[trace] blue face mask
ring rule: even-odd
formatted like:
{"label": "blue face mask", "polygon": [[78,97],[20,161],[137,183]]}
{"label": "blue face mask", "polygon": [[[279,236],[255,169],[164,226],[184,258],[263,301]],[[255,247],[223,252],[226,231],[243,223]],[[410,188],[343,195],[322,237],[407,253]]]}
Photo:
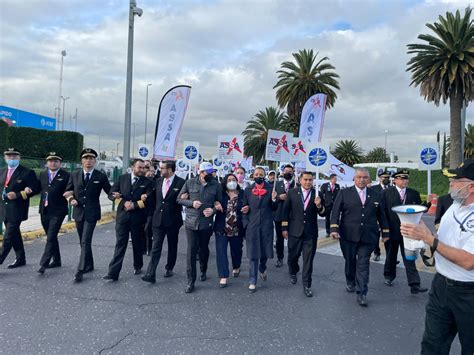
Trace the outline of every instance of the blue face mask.
{"label": "blue face mask", "polygon": [[20,160],[16,159],[11,159],[7,160],[7,165],[11,168],[16,168],[19,164]]}

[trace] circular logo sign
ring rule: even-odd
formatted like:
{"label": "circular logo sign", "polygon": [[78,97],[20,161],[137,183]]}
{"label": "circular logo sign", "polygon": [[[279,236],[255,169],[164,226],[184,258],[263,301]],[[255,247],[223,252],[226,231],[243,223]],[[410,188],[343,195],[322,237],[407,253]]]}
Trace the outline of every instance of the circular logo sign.
{"label": "circular logo sign", "polygon": [[429,147],[423,149],[420,154],[420,158],[423,163],[427,165],[431,165],[435,164],[438,158],[438,155],[435,149]]}
{"label": "circular logo sign", "polygon": [[216,157],[213,161],[214,166],[219,168],[221,167],[223,163],[221,159],[217,158]]}
{"label": "circular logo sign", "polygon": [[184,153],[185,153],[185,157],[189,160],[193,160],[197,157],[198,153],[197,148],[194,146],[190,145],[186,147]]}
{"label": "circular logo sign", "polygon": [[186,170],[187,166],[187,165],[184,161],[180,159],[179,161],[178,159],[177,165],[179,169]]}
{"label": "circular logo sign", "polygon": [[230,166],[227,164],[226,163],[223,167],[223,170],[227,172],[228,171],[230,170]]}
{"label": "circular logo sign", "polygon": [[318,167],[319,167],[325,164],[328,158],[327,154],[325,150],[321,148],[315,148],[309,152],[309,161],[313,166]]}
{"label": "circular logo sign", "polygon": [[148,148],[146,147],[140,147],[139,152],[140,157],[146,158],[148,156],[149,152]]}

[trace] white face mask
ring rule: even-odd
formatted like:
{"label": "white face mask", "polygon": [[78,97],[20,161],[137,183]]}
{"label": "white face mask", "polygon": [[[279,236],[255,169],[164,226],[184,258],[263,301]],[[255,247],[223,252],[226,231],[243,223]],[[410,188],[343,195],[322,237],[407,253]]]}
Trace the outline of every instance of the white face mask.
{"label": "white face mask", "polygon": [[228,181],[226,187],[227,185],[227,189],[232,191],[237,189],[237,182],[235,181]]}
{"label": "white face mask", "polygon": [[464,195],[461,191],[465,188],[469,186],[470,186],[471,183],[467,183],[466,185],[458,189],[457,190],[451,187],[450,186],[449,193],[451,197],[454,201],[460,203],[458,204],[464,205],[464,203],[471,193],[467,192]]}

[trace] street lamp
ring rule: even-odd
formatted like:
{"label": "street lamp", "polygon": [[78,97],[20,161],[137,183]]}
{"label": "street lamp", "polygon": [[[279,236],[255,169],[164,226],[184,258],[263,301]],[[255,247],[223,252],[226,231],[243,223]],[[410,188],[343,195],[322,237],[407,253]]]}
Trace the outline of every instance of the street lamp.
{"label": "street lamp", "polygon": [[145,145],[147,141],[147,123],[148,105],[148,98],[149,86],[153,85],[150,82],[146,87],[146,102],[145,119],[145,137],[144,141]]}
{"label": "street lamp", "polygon": [[67,97],[61,96],[61,98],[63,101],[62,115],[61,126],[61,130],[64,130],[64,118],[65,108],[65,104],[66,100],[70,99],[70,97]]}
{"label": "street lamp", "polygon": [[61,53],[61,61],[60,70],[59,87],[58,102],[57,113],[57,117],[56,128],[57,130],[59,126],[58,123],[61,117],[60,110],[60,106],[62,95],[62,91],[63,71],[63,67],[64,57],[66,56],[66,52],[64,49]]}
{"label": "street lamp", "polygon": [[132,143],[131,147],[132,151],[132,154],[135,154],[135,150],[134,152],[135,146],[136,130],[136,126],[140,124],[134,123],[132,123],[133,128],[132,139]]}
{"label": "street lamp", "polygon": [[130,156],[130,146],[131,124],[132,87],[133,59],[133,45],[134,23],[134,15],[142,16],[143,10],[137,7],[135,0],[130,0],[129,15],[128,47],[127,58],[127,67],[126,90],[125,112],[124,133],[123,160],[123,173],[126,173],[129,164]]}
{"label": "street lamp", "polygon": [[389,131],[387,128],[385,131],[385,142],[384,151],[386,157],[387,155],[387,138]]}

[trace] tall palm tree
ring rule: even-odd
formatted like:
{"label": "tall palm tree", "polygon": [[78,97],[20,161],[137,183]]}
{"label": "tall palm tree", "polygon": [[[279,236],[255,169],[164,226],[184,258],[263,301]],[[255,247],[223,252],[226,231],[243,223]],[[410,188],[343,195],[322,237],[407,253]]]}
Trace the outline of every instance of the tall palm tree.
{"label": "tall palm tree", "polygon": [[337,142],[334,150],[332,153],[335,157],[344,163],[351,166],[355,164],[360,163],[363,159],[363,151],[355,140],[342,140]]}
{"label": "tall palm tree", "polygon": [[466,159],[470,159],[474,158],[474,125],[470,124],[469,123],[466,129],[465,128],[464,147],[464,158]]}
{"label": "tall palm tree", "polygon": [[365,157],[365,161],[371,163],[386,162],[390,159],[389,158],[384,147],[376,147],[369,151]]}
{"label": "tall palm tree", "polygon": [[419,34],[418,39],[428,43],[418,44],[408,44],[408,54],[414,54],[407,64],[407,71],[412,72],[412,81],[410,85],[419,86],[421,95],[429,102],[433,102],[438,106],[442,99],[444,105],[449,100],[450,107],[450,136],[451,140],[450,159],[450,167],[454,169],[461,161],[462,156],[461,137],[462,132],[461,123],[461,111],[463,103],[467,105],[474,97],[474,83],[473,79],[474,65],[474,27],[473,22],[470,18],[472,9],[467,8],[462,18],[458,10],[454,16],[451,12],[446,12],[446,17],[439,16],[439,22],[425,25],[434,32],[435,36],[427,34]]}
{"label": "tall palm tree", "polygon": [[252,119],[247,122],[247,126],[243,132],[244,138],[244,149],[247,156],[253,156],[253,161],[258,164],[262,163],[265,157],[266,144],[268,132],[270,129],[277,130],[282,130],[287,124],[288,118],[286,114],[275,107],[266,107],[264,111],[260,110]]}
{"label": "tall palm tree", "polygon": [[334,106],[337,96],[334,89],[340,89],[338,81],[339,75],[333,71],[336,68],[328,62],[329,58],[325,56],[316,62],[318,53],[314,54],[312,49],[310,50],[304,49],[292,54],[295,62],[286,61],[281,64],[281,69],[277,71],[278,77],[278,81],[274,87],[277,88],[276,96],[278,104],[282,109],[286,107],[293,129],[293,133],[298,133],[301,114],[305,102],[313,95],[317,93],[322,93],[327,95],[326,109]]}

